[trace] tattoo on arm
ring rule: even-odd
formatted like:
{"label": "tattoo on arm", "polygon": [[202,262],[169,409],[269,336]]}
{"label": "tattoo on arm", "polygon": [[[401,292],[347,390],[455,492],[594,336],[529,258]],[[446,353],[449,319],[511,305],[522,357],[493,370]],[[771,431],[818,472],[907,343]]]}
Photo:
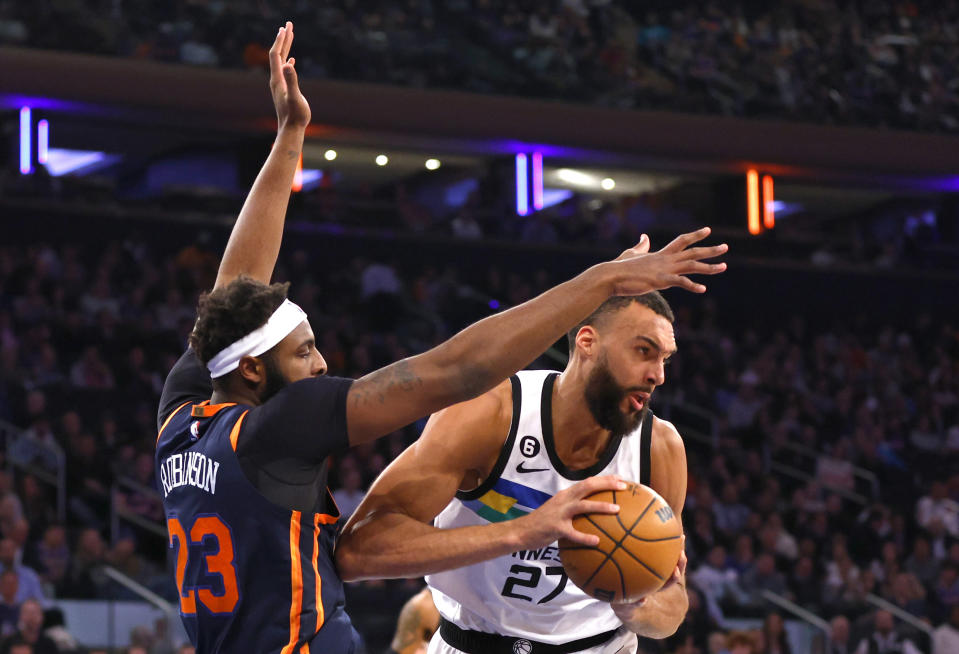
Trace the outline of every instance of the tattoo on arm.
{"label": "tattoo on arm", "polygon": [[353,400],[354,406],[359,407],[375,403],[384,404],[391,393],[398,391],[410,392],[419,388],[423,385],[423,381],[419,376],[409,360],[404,359],[372,373],[367,377],[362,389],[358,389]]}

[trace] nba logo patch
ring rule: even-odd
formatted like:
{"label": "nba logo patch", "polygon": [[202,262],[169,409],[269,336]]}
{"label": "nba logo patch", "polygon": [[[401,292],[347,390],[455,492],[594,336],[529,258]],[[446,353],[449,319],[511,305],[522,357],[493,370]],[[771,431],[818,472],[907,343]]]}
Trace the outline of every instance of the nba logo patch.
{"label": "nba logo patch", "polygon": [[195,421],[190,425],[191,440],[196,441],[199,437],[199,421]]}

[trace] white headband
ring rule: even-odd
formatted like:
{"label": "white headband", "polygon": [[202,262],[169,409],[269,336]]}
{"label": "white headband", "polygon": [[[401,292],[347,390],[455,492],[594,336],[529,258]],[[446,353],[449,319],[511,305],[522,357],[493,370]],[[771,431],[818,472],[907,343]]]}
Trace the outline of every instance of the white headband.
{"label": "white headband", "polygon": [[265,324],[222,350],[209,361],[207,365],[211,378],[218,378],[236,369],[241,358],[245,356],[258,356],[274,347],[307,318],[306,313],[297,305],[287,298],[276,310]]}

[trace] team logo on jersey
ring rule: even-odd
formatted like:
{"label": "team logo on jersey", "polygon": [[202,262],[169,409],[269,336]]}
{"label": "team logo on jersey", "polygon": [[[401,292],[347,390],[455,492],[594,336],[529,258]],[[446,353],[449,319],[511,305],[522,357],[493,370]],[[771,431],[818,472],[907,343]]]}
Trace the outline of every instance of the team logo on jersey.
{"label": "team logo on jersey", "polygon": [[529,640],[521,639],[514,642],[512,649],[513,654],[530,654],[532,651],[532,644]]}
{"label": "team logo on jersey", "polygon": [[520,442],[520,451],[525,457],[530,458],[534,457],[540,452],[540,445],[537,439],[532,436],[524,436]]}
{"label": "team logo on jersey", "polygon": [[196,441],[199,437],[199,421],[194,421],[190,427],[191,440]]}

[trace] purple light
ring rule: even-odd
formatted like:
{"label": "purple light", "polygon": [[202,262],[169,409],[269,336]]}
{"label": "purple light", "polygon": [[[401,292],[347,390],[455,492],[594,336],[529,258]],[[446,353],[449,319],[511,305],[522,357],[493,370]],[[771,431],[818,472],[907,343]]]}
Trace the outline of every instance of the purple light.
{"label": "purple light", "polygon": [[48,160],[49,138],[49,124],[47,120],[40,120],[38,123],[38,149],[37,160],[39,164],[47,164]]}
{"label": "purple light", "polygon": [[494,299],[490,299],[492,300],[489,300],[488,305],[491,309],[496,310],[500,308],[500,302]]}
{"label": "purple light", "polygon": [[50,148],[48,152],[48,160],[46,164],[47,171],[51,176],[56,177],[72,174],[79,175],[87,174],[121,160],[118,155],[112,155],[101,152],[64,149],[58,148]]}
{"label": "purple light", "polygon": [[532,181],[533,207],[536,211],[543,209],[543,153],[537,151],[532,154]]}
{"label": "purple light", "polygon": [[521,216],[526,216],[529,212],[528,183],[527,162],[527,155],[523,154],[517,154],[515,158],[516,166],[516,204],[517,214]]}
{"label": "purple light", "polygon": [[20,111],[20,173],[26,175],[33,173],[32,157],[31,122],[31,111],[30,107],[22,107]]}

